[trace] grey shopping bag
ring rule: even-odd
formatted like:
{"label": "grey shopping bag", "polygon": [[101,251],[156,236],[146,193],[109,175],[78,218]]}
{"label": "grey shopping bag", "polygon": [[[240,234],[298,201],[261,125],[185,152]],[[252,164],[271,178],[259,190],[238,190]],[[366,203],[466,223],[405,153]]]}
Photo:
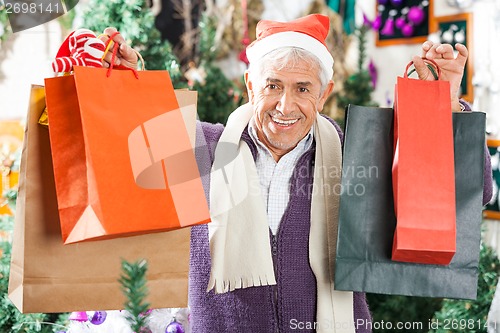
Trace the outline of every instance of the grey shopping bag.
{"label": "grey shopping bag", "polygon": [[342,181],[343,189],[340,201],[339,224],[335,273],[335,289],[340,290],[365,291],[373,293],[418,296],[476,299],[480,242],[480,227],[482,212],[485,132],[485,114],[481,112],[469,112],[453,113],[453,119],[457,226],[457,252],[448,266],[397,262],[391,260],[393,236],[396,223],[394,208],[391,173],[393,150],[393,109],[387,108],[365,107],[350,105],[346,112]]}

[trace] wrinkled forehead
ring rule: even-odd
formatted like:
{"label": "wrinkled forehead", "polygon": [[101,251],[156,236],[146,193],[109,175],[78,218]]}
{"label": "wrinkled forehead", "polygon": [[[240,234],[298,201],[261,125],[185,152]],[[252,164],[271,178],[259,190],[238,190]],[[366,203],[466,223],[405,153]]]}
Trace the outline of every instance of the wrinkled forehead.
{"label": "wrinkled forehead", "polygon": [[306,50],[293,48],[284,48],[270,52],[262,57],[262,59],[256,64],[251,65],[249,69],[256,69],[261,73],[269,71],[280,71],[289,72],[306,71],[310,74],[318,76],[321,68],[319,61],[315,56]]}

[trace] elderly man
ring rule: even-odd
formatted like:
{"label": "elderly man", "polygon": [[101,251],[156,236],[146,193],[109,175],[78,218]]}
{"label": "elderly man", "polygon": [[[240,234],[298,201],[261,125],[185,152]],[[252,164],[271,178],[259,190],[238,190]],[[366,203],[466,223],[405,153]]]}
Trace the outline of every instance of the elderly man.
{"label": "elderly man", "polygon": [[[336,225],[338,217],[338,194],[322,191],[327,186],[336,186],[340,178],[342,132],[335,122],[319,114],[333,89],[333,59],[324,42],[330,27],[326,16],[314,14],[289,22],[260,21],[257,27],[257,40],[246,48],[250,65],[244,76],[250,102],[232,113],[226,126],[201,123],[202,136],[210,150],[205,168],[213,167],[210,179],[206,181],[209,196],[212,222],[208,225],[192,227],[189,299],[192,331],[196,333],[221,332],[233,333],[318,332],[367,332],[371,319],[364,293],[334,291],[331,253],[327,253],[327,236],[321,231]],[[442,79],[450,81],[453,109],[458,112],[463,108],[458,98],[458,91],[468,53],[465,46],[457,44],[458,56],[454,57],[452,45],[438,45],[427,42],[422,45],[422,57],[434,59],[442,70]],[[118,64],[134,67],[138,59],[118,34],[114,40],[121,45]],[[433,80],[433,76],[420,57],[413,58],[420,79]],[[314,170],[320,168],[338,171],[330,176],[314,176]],[[111,35],[114,30],[109,28],[104,32]]]}

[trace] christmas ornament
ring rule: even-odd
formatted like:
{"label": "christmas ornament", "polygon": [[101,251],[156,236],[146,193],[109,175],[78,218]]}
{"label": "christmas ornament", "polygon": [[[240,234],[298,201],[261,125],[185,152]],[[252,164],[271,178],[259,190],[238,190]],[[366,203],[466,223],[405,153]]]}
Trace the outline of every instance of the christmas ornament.
{"label": "christmas ornament", "polygon": [[456,42],[460,43],[464,43],[465,39],[465,33],[463,29],[459,30],[461,31],[456,32],[454,38]]}
{"label": "christmas ornament", "polygon": [[373,26],[373,22],[367,17],[365,13],[363,13],[363,25],[368,27],[372,27]]}
{"label": "christmas ornament", "polygon": [[175,320],[175,317],[172,322],[166,327],[165,333],[185,333],[185,331],[182,325]]}
{"label": "christmas ornament", "polygon": [[101,58],[104,54],[105,48],[105,44],[91,31],[87,29],[78,29],[71,33],[65,40],[59,49],[55,59],[52,63],[53,70],[57,73],[70,72],[74,65],[94,67],[102,67]]}
{"label": "christmas ornament", "polygon": [[419,6],[414,6],[410,8],[408,14],[408,20],[416,25],[418,25],[422,23],[425,19],[425,13],[423,9]]}
{"label": "christmas ornament", "polygon": [[93,325],[100,325],[105,321],[107,316],[107,312],[105,311],[96,311],[94,312],[90,312],[90,314],[88,314],[89,320]]}
{"label": "christmas ornament", "polygon": [[239,55],[239,60],[243,62],[247,65],[249,64],[249,62],[248,58],[246,54],[246,47],[250,44],[250,40],[247,36],[245,39],[244,37],[242,41],[243,49]]}
{"label": "christmas ornament", "polygon": [[394,17],[397,13],[397,11],[396,10],[393,10],[389,11],[389,16],[386,21],[383,28],[380,32],[383,35],[390,36],[394,34],[394,26],[395,22],[394,21]]}
{"label": "christmas ornament", "polygon": [[378,79],[377,73],[377,69],[374,62],[373,63],[373,59],[371,59],[369,63],[368,69],[370,76],[373,89],[376,89],[377,83],[377,77]]}
{"label": "christmas ornament", "polygon": [[442,33],[441,38],[445,43],[452,43],[453,41],[453,35],[454,35],[452,30],[450,28]]}
{"label": "christmas ornament", "polygon": [[247,2],[246,0],[242,0],[241,2],[242,10],[242,15],[244,31],[243,36],[242,42],[243,48],[239,55],[239,60],[243,62],[247,65],[249,65],[249,61],[246,53],[246,49],[247,47],[250,43],[250,39],[248,33],[248,21],[247,6]]}
{"label": "christmas ornament", "polygon": [[382,24],[382,19],[380,13],[373,22],[372,27],[373,29],[378,30],[379,30]]}
{"label": "christmas ornament", "polygon": [[406,23],[405,18],[403,17],[398,17],[395,21],[395,25],[398,29],[402,29]]}
{"label": "christmas ornament", "polygon": [[378,14],[376,18],[375,19],[372,24],[372,28],[375,30],[379,30],[381,28],[382,24],[382,13],[385,9],[386,8],[382,5],[379,5],[378,8]]}
{"label": "christmas ornament", "polygon": [[70,315],[69,320],[74,321],[83,322],[88,321],[88,317],[86,312],[84,311],[80,311],[76,312],[72,312]]}
{"label": "christmas ornament", "polygon": [[188,81],[188,85],[192,86],[197,82],[201,85],[205,85],[207,76],[207,74],[204,68],[202,67],[196,67],[195,63],[191,61],[188,65],[189,69],[186,71],[184,75]]}
{"label": "christmas ornament", "polygon": [[403,26],[401,30],[402,34],[406,37],[410,37],[412,36],[414,32],[414,28],[412,24],[410,23],[408,23]]}
{"label": "christmas ornament", "polygon": [[378,3],[382,5],[384,5],[388,3],[388,0],[379,0]]}
{"label": "christmas ornament", "polygon": [[403,4],[404,0],[391,0],[391,3],[395,6],[401,6]]}
{"label": "christmas ornament", "polygon": [[383,35],[390,36],[394,34],[394,19],[391,17],[389,17],[386,21],[383,28],[380,33]]}

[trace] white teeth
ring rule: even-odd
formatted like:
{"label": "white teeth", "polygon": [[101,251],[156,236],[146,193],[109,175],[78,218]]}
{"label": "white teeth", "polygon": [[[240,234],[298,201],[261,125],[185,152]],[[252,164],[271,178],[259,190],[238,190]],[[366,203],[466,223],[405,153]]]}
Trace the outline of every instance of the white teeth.
{"label": "white teeth", "polygon": [[272,120],[277,123],[281,125],[285,125],[286,126],[291,125],[297,122],[298,120],[299,119],[289,120],[281,120],[277,118],[273,117],[272,116]]}

